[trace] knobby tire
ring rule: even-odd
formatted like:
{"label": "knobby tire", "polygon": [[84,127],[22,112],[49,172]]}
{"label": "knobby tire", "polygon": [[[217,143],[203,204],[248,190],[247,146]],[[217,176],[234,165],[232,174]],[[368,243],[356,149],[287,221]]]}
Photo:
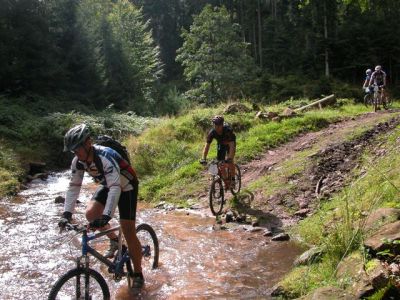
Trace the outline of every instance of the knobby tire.
{"label": "knobby tire", "polygon": [[209,203],[212,214],[216,216],[220,214],[222,210],[224,203],[224,188],[222,183],[222,179],[218,178],[214,180],[213,181],[210,188],[209,197]]}
{"label": "knobby tire", "polygon": [[[110,292],[107,284],[102,275],[96,271],[89,268],[86,272],[85,268],[76,268],[69,271],[59,278],[59,279],[52,288],[49,295],[48,300],[54,300],[58,299],[57,296],[60,291],[65,284],[72,279],[75,280],[75,292],[76,290],[76,286],[78,279],[83,293],[80,298],[75,295],[75,299],[83,299],[87,300],[91,299],[90,295],[85,295],[85,284],[87,284],[86,276],[85,276],[88,271],[89,278],[93,278],[98,284],[101,288],[103,297],[104,300],[110,300]],[[81,298],[81,297],[85,296],[85,298]]]}
{"label": "knobby tire", "polygon": [[[151,258],[147,258],[142,255],[142,261],[147,260],[147,259],[152,260],[151,265],[151,269],[154,269],[158,267],[159,259],[159,242],[156,234],[154,230],[150,225],[143,223],[136,227],[136,231],[138,235],[138,237],[142,245],[140,246],[149,246],[150,248]],[[126,262],[126,266],[128,271],[128,284],[129,284],[130,277],[134,276],[133,275],[134,269],[132,265],[132,259],[130,259]],[[140,240],[140,233],[147,232],[149,235],[151,239],[151,245],[145,244],[147,245],[144,245],[144,241]],[[142,263],[142,267],[143,267],[143,263]]]}
{"label": "knobby tire", "polygon": [[239,167],[236,163],[235,166],[235,188],[230,188],[231,193],[234,195],[238,194],[240,192],[241,188],[241,172]]}

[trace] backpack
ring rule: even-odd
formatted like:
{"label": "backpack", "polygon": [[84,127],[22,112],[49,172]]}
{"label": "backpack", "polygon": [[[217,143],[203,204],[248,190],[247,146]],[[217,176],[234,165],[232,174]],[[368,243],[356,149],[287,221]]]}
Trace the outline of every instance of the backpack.
{"label": "backpack", "polygon": [[95,141],[95,144],[111,148],[116,151],[120,156],[130,164],[130,161],[128,152],[125,146],[124,146],[119,142],[111,137],[106,135],[99,135]]}

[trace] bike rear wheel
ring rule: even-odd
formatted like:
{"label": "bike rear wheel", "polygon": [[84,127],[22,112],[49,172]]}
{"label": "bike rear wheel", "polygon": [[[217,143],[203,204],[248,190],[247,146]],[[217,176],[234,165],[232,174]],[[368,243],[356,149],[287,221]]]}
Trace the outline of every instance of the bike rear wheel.
{"label": "bike rear wheel", "polygon": [[209,201],[210,209],[213,215],[218,215],[221,213],[224,203],[224,187],[221,179],[219,178],[218,178],[214,180],[213,181],[210,188],[209,197]]}
{"label": "bike rear wheel", "polygon": [[384,103],[385,109],[389,109],[392,105],[392,99],[385,90],[384,101]]}
{"label": "bike rear wheel", "polygon": [[[159,259],[159,242],[156,234],[154,230],[150,225],[144,223],[136,226],[136,233],[141,245],[142,249],[142,268],[144,273],[158,267]],[[131,277],[133,276],[134,270],[132,263],[132,259],[129,259],[127,263],[126,262],[128,273],[128,285],[131,286]]]}
{"label": "bike rear wheel", "polygon": [[110,292],[107,284],[102,275],[93,269],[76,268],[69,271],[60,278],[51,289],[48,299],[50,300],[63,299],[80,299],[84,300],[97,299],[110,299]]}
{"label": "bike rear wheel", "polygon": [[364,105],[367,106],[371,105],[373,101],[373,97],[372,94],[368,93],[364,96]]}
{"label": "bike rear wheel", "polygon": [[240,192],[241,188],[241,172],[239,167],[236,163],[235,166],[235,180],[233,184],[230,189],[232,194],[235,195]]}

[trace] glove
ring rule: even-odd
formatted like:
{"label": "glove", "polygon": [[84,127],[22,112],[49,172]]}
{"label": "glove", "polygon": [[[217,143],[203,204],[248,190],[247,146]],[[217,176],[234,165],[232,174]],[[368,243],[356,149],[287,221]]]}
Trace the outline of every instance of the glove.
{"label": "glove", "polygon": [[199,162],[201,165],[206,165],[207,164],[207,160],[205,159],[200,159]]}
{"label": "glove", "polygon": [[103,227],[108,224],[108,223],[111,219],[111,217],[107,215],[102,215],[102,217],[93,221],[89,224],[91,228],[99,228]]}
{"label": "glove", "polygon": [[66,225],[66,224],[71,222],[72,218],[72,213],[67,211],[66,210],[63,214],[62,218],[59,220],[58,225],[60,228],[64,228]]}

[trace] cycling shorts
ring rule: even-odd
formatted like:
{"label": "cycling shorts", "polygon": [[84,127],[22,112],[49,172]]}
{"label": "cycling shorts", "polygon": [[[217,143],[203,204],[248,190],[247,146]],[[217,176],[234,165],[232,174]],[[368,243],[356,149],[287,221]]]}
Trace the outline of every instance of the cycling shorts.
{"label": "cycling shorts", "polygon": [[[121,192],[120,198],[118,202],[118,206],[120,219],[129,220],[135,220],[136,216],[137,205],[138,187],[138,182],[134,183],[130,183],[133,185],[133,189],[129,191]],[[100,203],[105,206],[109,190],[106,186],[100,185],[97,189],[92,198],[94,200]]]}
{"label": "cycling shorts", "polygon": [[[220,161],[225,160],[227,155],[229,154],[229,150],[230,150],[229,144],[218,144],[217,149],[217,160]],[[236,145],[236,143],[234,143],[234,148]]]}

